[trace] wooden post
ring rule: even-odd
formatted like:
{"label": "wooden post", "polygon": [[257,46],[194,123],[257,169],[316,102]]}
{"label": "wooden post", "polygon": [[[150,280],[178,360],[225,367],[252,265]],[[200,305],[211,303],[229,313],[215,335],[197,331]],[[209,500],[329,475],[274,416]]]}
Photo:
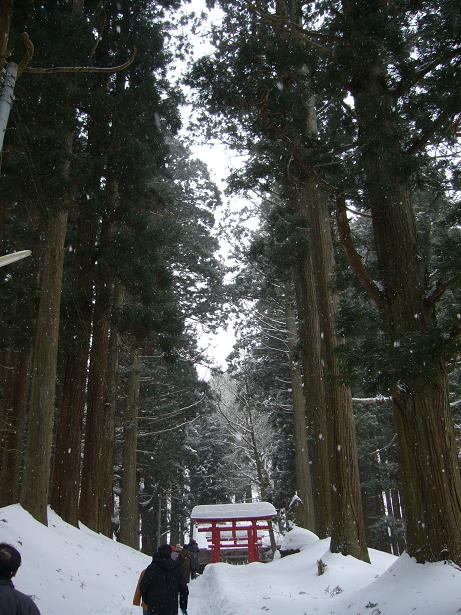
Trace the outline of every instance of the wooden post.
{"label": "wooden post", "polygon": [[218,527],[217,529],[216,521],[212,521],[212,563],[219,563],[220,559],[220,531]]}
{"label": "wooden post", "polygon": [[252,520],[252,524],[253,546],[253,557],[254,557],[253,561],[260,561],[259,555],[258,540],[257,526],[257,522],[256,520]]}

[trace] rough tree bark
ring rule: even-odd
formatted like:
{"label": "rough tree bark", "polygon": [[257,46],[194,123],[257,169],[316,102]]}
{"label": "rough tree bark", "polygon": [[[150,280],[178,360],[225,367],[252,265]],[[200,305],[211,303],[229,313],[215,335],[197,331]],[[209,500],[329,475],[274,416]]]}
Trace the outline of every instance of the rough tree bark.
{"label": "rough tree bark", "polygon": [[178,500],[174,492],[170,495],[171,499],[170,522],[170,543],[173,545],[179,544],[180,540],[179,515],[180,510]]}
{"label": "rough tree bark", "polygon": [[116,281],[115,285],[109,343],[104,412],[104,453],[102,475],[103,488],[100,531],[107,536],[112,536],[113,487],[115,452],[115,428],[117,412],[117,391],[120,335],[118,329],[118,316],[123,304],[124,291],[120,283]]}
{"label": "rough tree bark", "polygon": [[[147,503],[141,506],[141,549],[143,553],[152,556],[155,550],[155,523],[154,516],[153,503],[156,499],[152,496]],[[145,479],[145,486],[152,494],[152,485],[150,480]]]}
{"label": "rough tree bark", "polygon": [[31,357],[30,351],[11,352],[11,363],[9,371],[11,375],[11,382],[10,395],[7,395],[7,411],[2,418],[2,427],[7,431],[3,431],[0,445],[1,452],[0,475],[0,507],[16,503],[19,498],[20,474],[22,454],[22,442],[25,423],[27,402],[29,390],[29,376]]}
{"label": "rough tree bark", "polygon": [[314,505],[314,510],[316,517],[316,532],[322,539],[331,535],[332,516],[330,490],[327,407],[322,359],[319,317],[311,254],[306,250],[299,258],[295,273],[296,294],[298,310],[301,315],[300,330],[299,336],[304,380],[304,392],[305,396],[309,429],[312,435],[311,444],[311,456],[312,466],[311,470]]}
{"label": "rough tree bark", "polygon": [[[71,331],[67,338],[64,360],[64,375],[60,409],[57,421],[51,500],[51,507],[67,522],[78,527],[78,505],[80,482],[82,425],[84,409],[88,362],[90,347],[93,290],[94,248],[96,237],[96,223],[87,212],[81,211],[78,227],[78,238],[75,252],[74,275],[72,290],[74,299],[69,316]],[[75,324],[78,328],[73,336]]]}
{"label": "rough tree bark", "polygon": [[369,561],[366,542],[361,498],[351,392],[342,382],[338,358],[336,353],[339,343],[335,329],[337,303],[332,286],[334,271],[333,247],[327,202],[327,198],[312,175],[307,175],[299,201],[302,214],[308,224],[310,239],[310,245],[319,312],[320,328],[325,350],[326,388],[329,410],[329,422],[328,435],[330,451],[330,471],[332,511],[331,551],[355,556],[365,561]]}
{"label": "rough tree bark", "polygon": [[65,236],[67,225],[67,211],[61,211],[49,220],[46,236],[46,252],[42,267],[39,309],[37,320],[32,369],[31,399],[29,415],[28,436],[25,455],[24,473],[21,494],[21,505],[40,522],[47,524],[47,511],[53,427],[60,309]]}
{"label": "rough tree bark", "polygon": [[292,305],[288,302],[286,310],[287,338],[292,383],[293,409],[293,427],[295,458],[296,487],[298,495],[303,503],[303,512],[300,526],[315,532],[315,514],[312,493],[312,487],[307,436],[306,413],[302,379],[297,354],[297,326],[295,314]]}
{"label": "rough tree bark", "polygon": [[[102,508],[104,488],[103,481],[104,403],[105,380],[107,371],[111,306],[111,294],[112,288],[107,286],[107,280],[101,275],[97,275],[93,324],[93,334],[88,382],[87,406],[84,451],[81,482],[81,491],[79,505],[79,519],[86,525],[95,531],[100,532],[102,521],[100,512]],[[105,242],[101,238],[101,245]],[[105,228],[107,234],[107,222]]]}
{"label": "rough tree bark", "polygon": [[139,515],[137,465],[138,407],[138,403],[140,388],[140,365],[139,350],[134,350],[132,364],[128,379],[128,387],[126,408],[123,431],[122,484],[120,515],[120,541],[134,548],[139,548]]}

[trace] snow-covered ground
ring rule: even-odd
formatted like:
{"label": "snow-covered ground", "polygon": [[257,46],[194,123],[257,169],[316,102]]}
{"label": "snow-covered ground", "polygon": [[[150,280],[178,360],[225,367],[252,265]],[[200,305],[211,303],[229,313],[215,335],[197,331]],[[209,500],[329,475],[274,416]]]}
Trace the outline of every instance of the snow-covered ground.
{"label": "snow-covered ground", "polygon": [[[208,566],[202,577],[190,583],[189,615],[359,615],[453,615],[461,613],[461,571],[449,564],[418,565],[406,555],[397,559],[388,554],[371,550],[372,565],[351,558],[329,553],[327,540],[318,540],[316,536],[304,530],[294,529],[287,537],[286,548],[300,548],[301,552],[267,564],[256,563],[245,566],[218,564]],[[0,509],[0,541],[15,545],[22,553],[23,563],[14,581],[17,589],[33,595],[43,615],[142,615],[141,608],[130,605],[139,573],[151,560],[145,555],[83,528],[79,530],[67,525],[50,510],[48,527],[38,524],[19,504]],[[320,558],[327,565],[325,573],[319,577],[317,563]]]}

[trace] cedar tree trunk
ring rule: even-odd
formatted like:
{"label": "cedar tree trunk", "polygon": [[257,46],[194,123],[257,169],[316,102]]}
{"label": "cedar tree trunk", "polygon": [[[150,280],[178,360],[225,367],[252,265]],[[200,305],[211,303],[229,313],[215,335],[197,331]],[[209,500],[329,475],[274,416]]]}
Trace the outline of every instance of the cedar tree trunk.
{"label": "cedar tree trunk", "polygon": [[29,375],[31,358],[30,351],[11,352],[11,395],[8,395],[8,411],[2,421],[7,430],[5,440],[2,435],[2,449],[0,475],[0,507],[16,503],[19,498],[20,473],[22,456],[22,444],[26,413],[26,409],[29,390]]}
{"label": "cedar tree trunk", "polygon": [[67,225],[67,210],[52,215],[48,223],[46,238],[47,245],[42,270],[39,308],[36,326],[36,331],[32,370],[31,398],[29,415],[28,436],[25,457],[24,473],[21,494],[21,505],[40,522],[47,524],[47,514],[53,426],[60,311],[62,279],[64,256],[64,247]]}
{"label": "cedar tree trunk", "polygon": [[288,303],[286,311],[287,337],[292,385],[293,411],[293,427],[295,458],[296,488],[303,505],[303,516],[301,526],[315,532],[315,518],[313,500],[307,436],[305,405],[303,386],[296,349],[297,343],[297,325],[292,305]]}
{"label": "cedar tree trunk", "polygon": [[72,290],[74,299],[68,319],[68,328],[64,364],[64,376],[60,410],[57,423],[51,501],[52,508],[68,523],[78,527],[78,504],[80,485],[82,426],[84,409],[91,328],[93,287],[93,254],[96,235],[96,225],[83,211],[79,218],[78,233]]}
{"label": "cedar tree trunk", "polygon": [[114,465],[115,461],[115,429],[117,410],[117,396],[119,353],[120,336],[118,329],[118,316],[123,304],[123,289],[120,283],[116,281],[115,285],[109,343],[104,412],[104,441],[103,474],[102,480],[103,486],[103,500],[101,510],[101,519],[100,532],[109,537],[112,537],[112,516],[114,507],[113,494]]}
{"label": "cedar tree trunk", "polygon": [[122,475],[122,484],[120,514],[120,531],[119,540],[125,544],[139,550],[139,516],[137,466],[138,406],[140,387],[140,367],[139,350],[134,350],[133,355],[133,360],[128,379],[128,388],[126,410],[124,419],[123,440]]}
{"label": "cedar tree trunk", "polygon": [[105,381],[108,363],[109,334],[111,305],[111,291],[100,273],[97,281],[93,323],[93,334],[88,382],[87,409],[86,418],[84,451],[81,482],[81,491],[79,505],[79,520],[95,531],[101,531],[101,513],[104,489],[103,480],[104,407]]}
{"label": "cedar tree trunk", "polygon": [[366,543],[359,478],[358,460],[352,404],[351,392],[342,382],[339,363],[336,353],[339,343],[335,329],[337,302],[333,288],[334,264],[333,247],[326,195],[322,191],[312,175],[305,178],[304,195],[299,199],[303,214],[308,223],[310,235],[310,243],[319,310],[321,334],[324,343],[326,372],[326,387],[330,410],[330,423],[328,433],[330,452],[330,472],[332,508],[332,518],[331,551],[353,556],[364,561],[369,561]]}
{"label": "cedar tree trunk", "polygon": [[312,453],[312,467],[311,472],[314,503],[314,510],[316,517],[316,532],[320,538],[325,538],[331,535],[332,518],[330,489],[327,408],[322,360],[319,317],[311,254],[306,252],[300,256],[295,275],[296,291],[298,310],[302,316],[300,327],[300,345],[302,356],[305,395],[309,430],[312,436],[310,449]]}

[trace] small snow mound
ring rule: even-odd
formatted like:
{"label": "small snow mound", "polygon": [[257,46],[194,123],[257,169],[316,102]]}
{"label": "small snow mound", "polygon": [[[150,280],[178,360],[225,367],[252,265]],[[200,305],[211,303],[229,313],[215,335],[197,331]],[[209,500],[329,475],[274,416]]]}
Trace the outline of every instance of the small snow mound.
{"label": "small snow mound", "polygon": [[307,547],[312,545],[319,540],[318,536],[314,533],[305,529],[296,526],[286,534],[283,539],[280,548],[281,551],[302,550]]}

